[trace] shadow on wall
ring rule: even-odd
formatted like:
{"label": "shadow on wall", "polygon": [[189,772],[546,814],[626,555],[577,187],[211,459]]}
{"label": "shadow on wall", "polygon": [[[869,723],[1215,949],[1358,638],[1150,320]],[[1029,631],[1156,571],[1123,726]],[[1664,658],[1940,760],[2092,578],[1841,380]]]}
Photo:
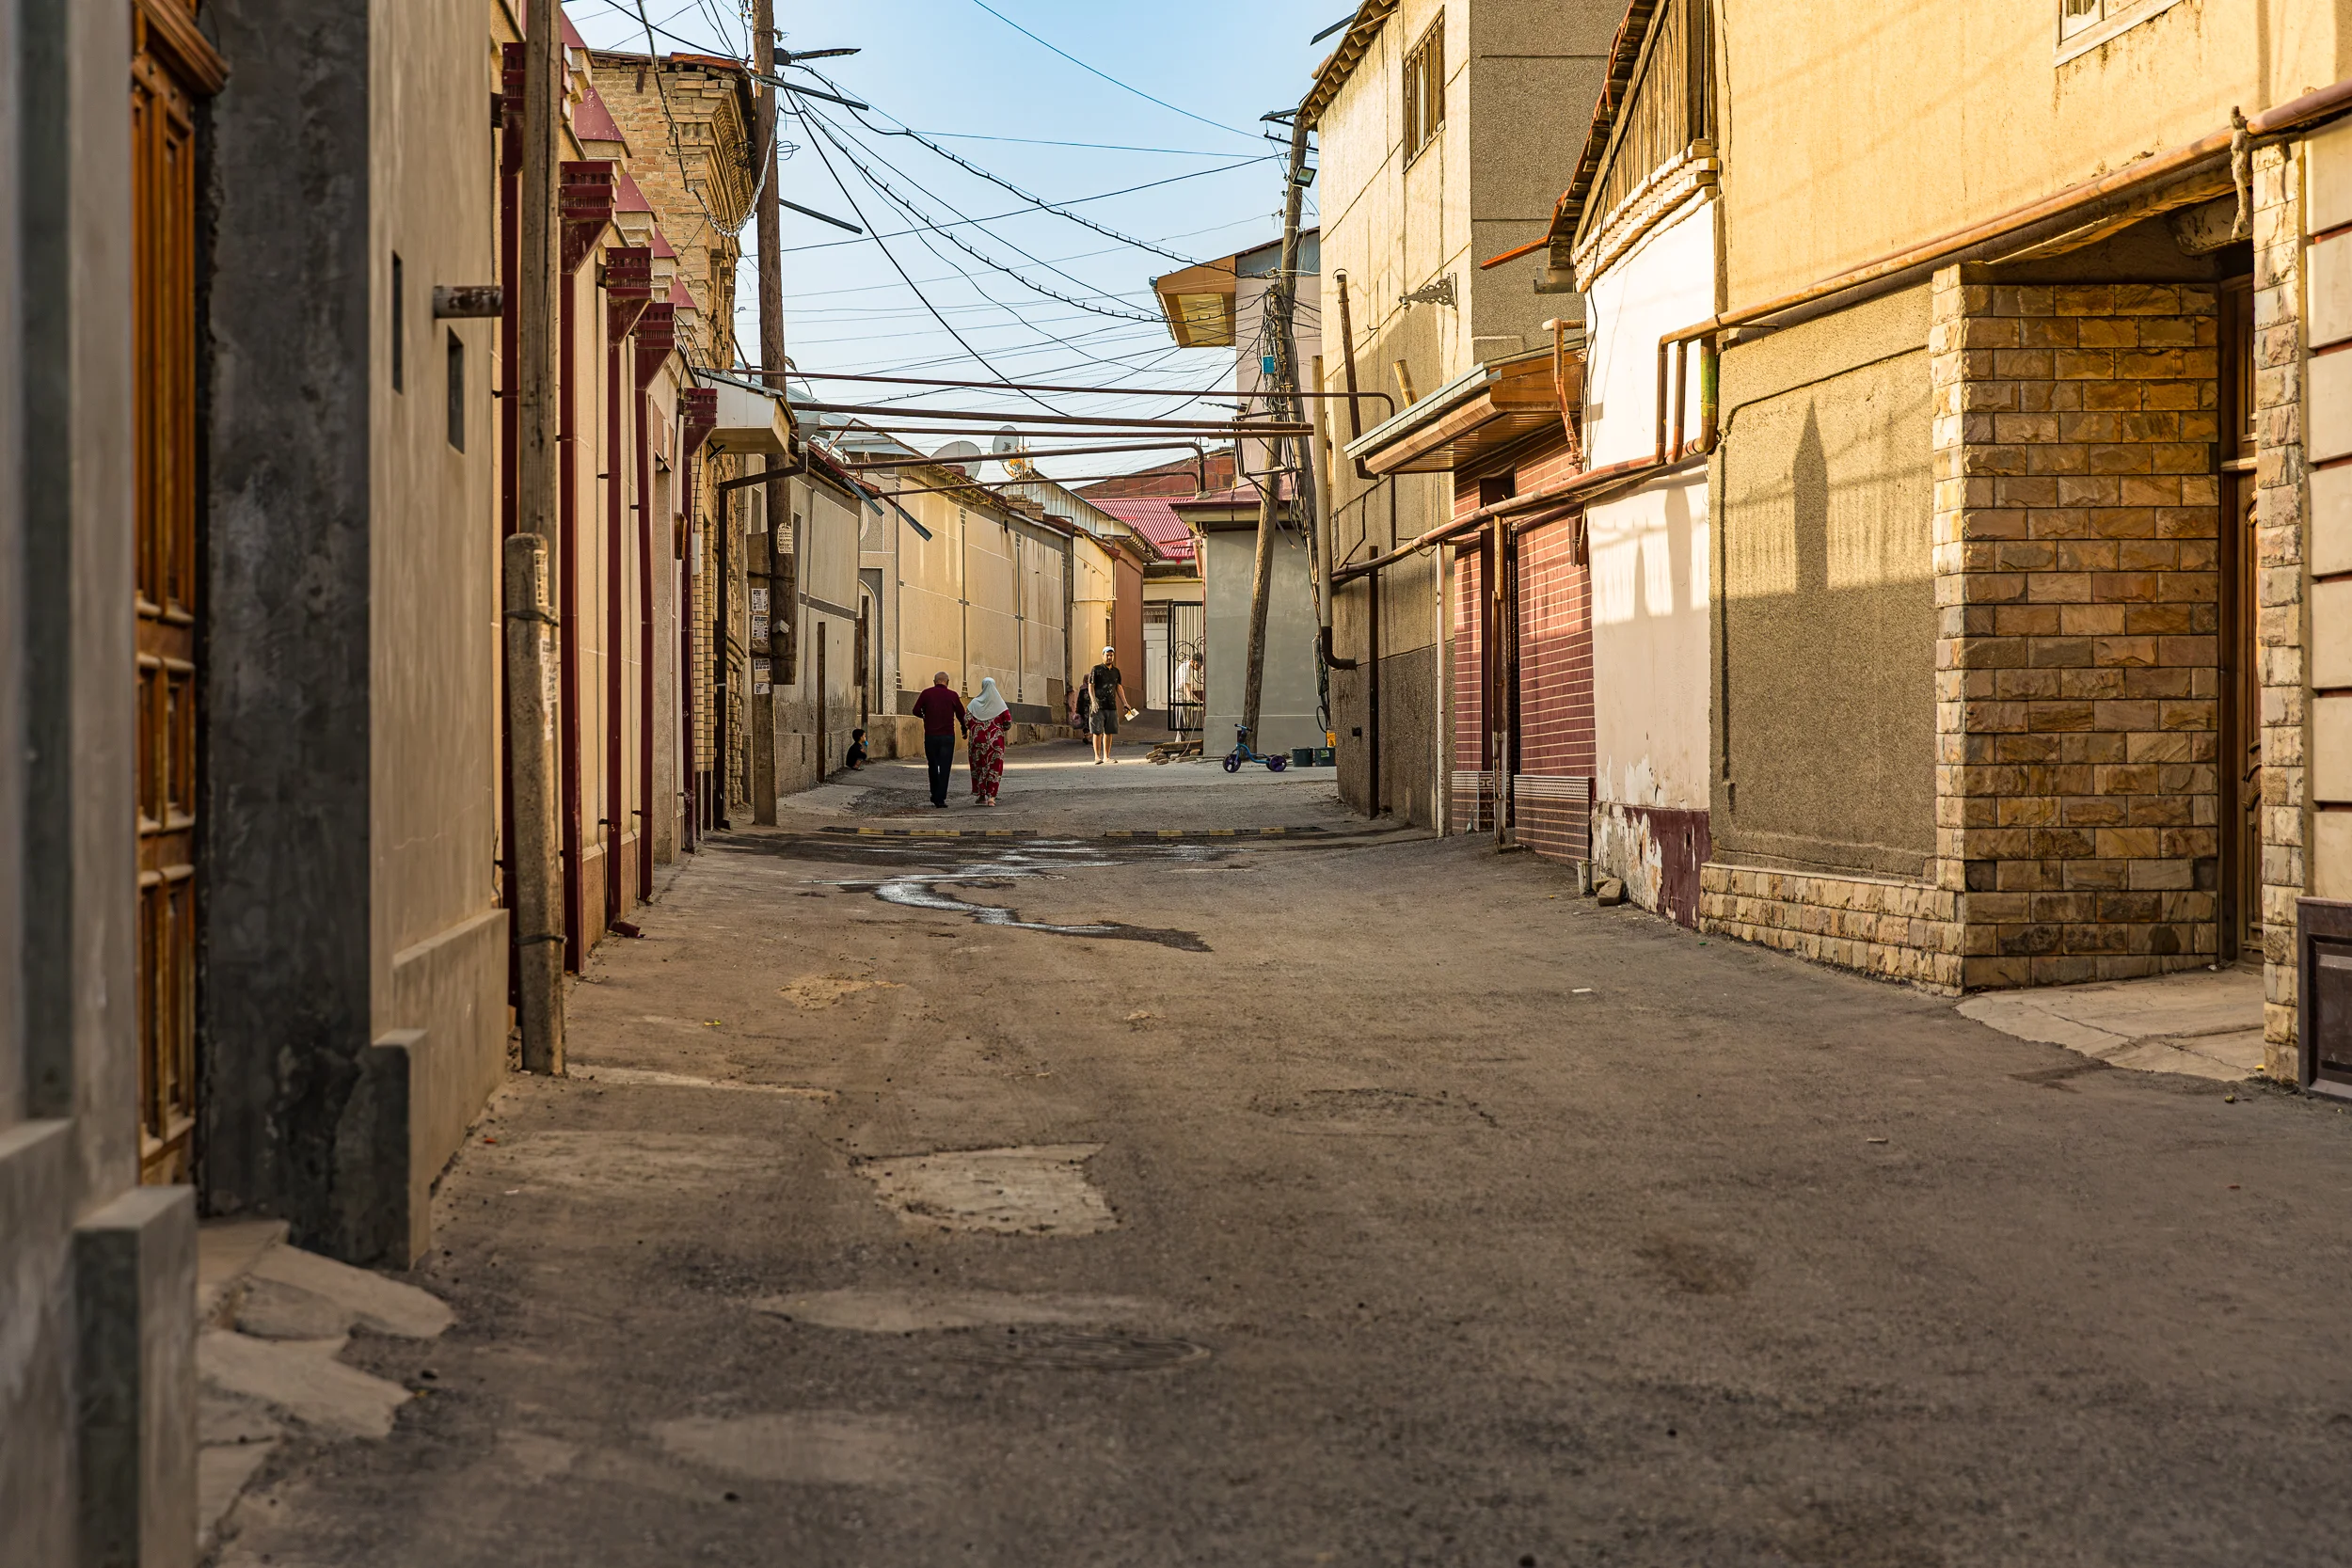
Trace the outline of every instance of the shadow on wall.
{"label": "shadow on wall", "polygon": [[1724,458],[1713,833],[1722,850],[1881,875],[1918,876],[1934,848],[1936,610],[1931,567],[1932,506],[1927,358],[1922,353],[1901,355],[1744,407]]}

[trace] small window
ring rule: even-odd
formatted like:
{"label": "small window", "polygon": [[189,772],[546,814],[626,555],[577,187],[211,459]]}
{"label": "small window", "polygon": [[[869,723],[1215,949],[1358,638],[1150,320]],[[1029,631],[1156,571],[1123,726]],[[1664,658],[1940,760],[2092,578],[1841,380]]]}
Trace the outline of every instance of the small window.
{"label": "small window", "polygon": [[390,260],[390,372],[392,388],[397,392],[405,391],[404,344],[405,341],[405,295],[402,258],[394,252]]}
{"label": "small window", "polygon": [[447,440],[454,450],[462,453],[466,449],[466,379],[464,344],[453,328],[446,333]]}
{"label": "small window", "polygon": [[2058,45],[2060,61],[2086,52],[2170,8],[2179,0],[2058,0]]}
{"label": "small window", "polygon": [[1402,83],[1403,103],[1403,158],[1409,162],[1435,137],[1444,121],[1444,87],[1443,16],[1429,27],[1406,57]]}

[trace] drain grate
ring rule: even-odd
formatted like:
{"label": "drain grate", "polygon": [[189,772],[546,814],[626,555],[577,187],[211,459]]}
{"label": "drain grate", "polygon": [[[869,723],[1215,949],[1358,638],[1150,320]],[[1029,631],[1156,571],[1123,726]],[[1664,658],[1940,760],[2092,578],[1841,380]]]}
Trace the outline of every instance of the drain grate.
{"label": "drain grate", "polygon": [[1210,1354],[1206,1347],[1185,1339],[1123,1332],[1038,1325],[949,1336],[945,1346],[951,1359],[981,1365],[1044,1368],[1057,1370],[1120,1371],[1156,1370],[1205,1359]]}

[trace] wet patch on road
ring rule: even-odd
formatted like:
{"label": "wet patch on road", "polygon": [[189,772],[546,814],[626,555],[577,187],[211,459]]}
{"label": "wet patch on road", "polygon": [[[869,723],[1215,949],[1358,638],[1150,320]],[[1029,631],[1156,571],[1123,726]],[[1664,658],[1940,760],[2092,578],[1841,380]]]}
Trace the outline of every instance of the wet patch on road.
{"label": "wet patch on road", "polygon": [[1309,1090],[1293,1096],[1262,1096],[1250,1102],[1250,1111],[1262,1116],[1304,1123],[1327,1132],[1398,1132],[1437,1130],[1470,1124],[1495,1125],[1494,1117],[1470,1101],[1444,1091],[1433,1095],[1378,1086]]}
{"label": "wet patch on road", "polygon": [[991,927],[1080,938],[1149,942],[1181,951],[1205,954],[1214,950],[1198,933],[1104,921],[1064,924],[1024,920],[1015,907],[970,902],[947,888],[1006,889],[1029,880],[1057,879],[1072,871],[1103,868],[1143,860],[1175,860],[1198,864],[1235,852],[1232,847],[1207,842],[1085,843],[1073,840],[973,841],[813,835],[789,837],[762,835],[710,842],[732,850],[885,867],[883,876],[825,880],[826,887],[867,894],[898,907],[957,915]]}
{"label": "wet patch on road", "polygon": [[825,1328],[882,1335],[901,1335],[1025,1325],[1084,1326],[1149,1320],[1158,1315],[1152,1304],[1132,1297],[945,1290],[935,1291],[850,1288],[763,1299],[751,1303],[754,1310],[790,1322]]}
{"label": "wet patch on road", "polygon": [[1118,1331],[1092,1330],[1057,1326],[1013,1327],[991,1332],[975,1332],[953,1337],[941,1347],[949,1359],[988,1366],[1073,1370],[1128,1371],[1157,1370],[1207,1359],[1209,1348],[1188,1339]]}
{"label": "wet patch on road", "polygon": [[674,1459],[751,1480],[815,1485],[888,1487],[910,1484],[920,1478],[922,1447],[919,1431],[912,1420],[850,1412],[822,1410],[732,1417],[695,1417],[658,1423],[651,1431],[656,1440]]}

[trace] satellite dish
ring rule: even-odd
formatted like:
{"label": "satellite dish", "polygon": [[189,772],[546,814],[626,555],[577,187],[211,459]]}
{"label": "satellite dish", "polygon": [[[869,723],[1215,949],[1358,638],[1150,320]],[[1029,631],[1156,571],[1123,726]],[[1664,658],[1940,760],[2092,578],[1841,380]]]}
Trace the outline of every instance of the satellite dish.
{"label": "satellite dish", "polygon": [[935,460],[946,466],[955,467],[968,478],[972,477],[977,463],[984,455],[977,446],[968,441],[957,440],[940,448],[933,455]]}
{"label": "satellite dish", "polygon": [[993,437],[991,450],[993,454],[1000,457],[1022,451],[1021,438],[1013,428],[1009,426],[1000,430]]}

